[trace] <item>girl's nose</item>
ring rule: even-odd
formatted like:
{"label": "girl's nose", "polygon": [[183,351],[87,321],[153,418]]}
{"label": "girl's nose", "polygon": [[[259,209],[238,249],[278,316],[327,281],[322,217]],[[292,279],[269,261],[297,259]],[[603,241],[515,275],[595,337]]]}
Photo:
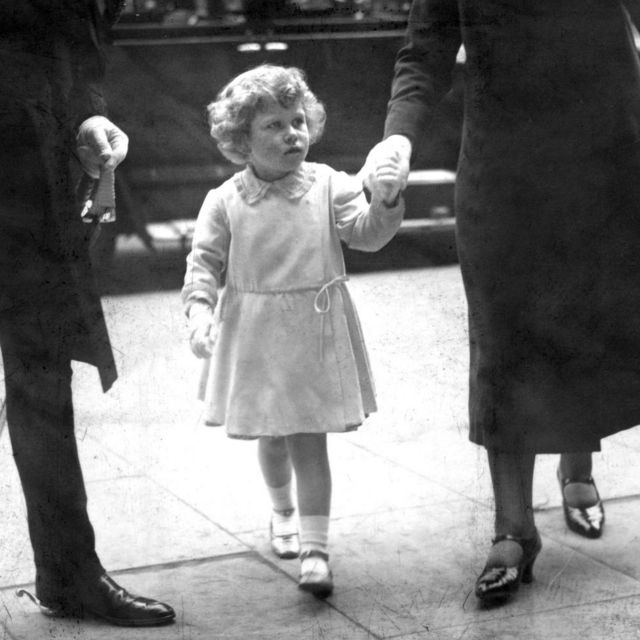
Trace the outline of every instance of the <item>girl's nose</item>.
{"label": "girl's nose", "polygon": [[285,134],[285,143],[290,144],[294,144],[297,140],[297,135],[295,131],[296,130],[290,129]]}

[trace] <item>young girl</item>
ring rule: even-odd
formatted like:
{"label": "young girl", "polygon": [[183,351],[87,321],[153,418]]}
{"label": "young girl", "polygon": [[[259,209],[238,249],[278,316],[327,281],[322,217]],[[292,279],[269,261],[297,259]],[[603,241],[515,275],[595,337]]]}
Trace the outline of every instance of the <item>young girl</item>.
{"label": "young girl", "polygon": [[[230,438],[259,439],[259,461],[272,502],[271,547],[279,557],[301,557],[299,587],[322,598],[330,594],[334,586],[327,553],[331,489],[326,433],[355,430],[376,407],[373,383],[359,322],[345,283],[346,277],[340,241],[355,249],[374,251],[385,245],[399,228],[404,208],[400,199],[386,203],[374,196],[370,207],[359,182],[322,164],[304,162],[310,145],[319,139],[324,127],[325,112],[298,69],[264,65],[245,72],[230,82],[208,108],[211,133],[225,157],[246,167],[216,189],[209,192],[199,213],[181,297],[189,320],[191,349],[197,357],[207,358],[200,395],[205,402],[205,420],[207,425],[225,425]],[[399,169],[392,160],[379,170],[381,180],[397,178]],[[295,472],[299,515],[299,539],[292,493],[292,472]],[[227,280],[218,303],[223,274]]]}

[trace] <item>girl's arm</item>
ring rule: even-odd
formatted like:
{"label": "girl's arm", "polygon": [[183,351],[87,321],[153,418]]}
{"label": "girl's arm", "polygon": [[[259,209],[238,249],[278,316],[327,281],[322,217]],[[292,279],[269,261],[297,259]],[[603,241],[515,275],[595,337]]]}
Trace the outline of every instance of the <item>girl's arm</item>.
{"label": "girl's arm", "polygon": [[431,117],[436,106],[451,86],[456,57],[461,43],[460,23],[457,0],[413,0],[404,45],[397,54],[390,101],[388,107],[384,136],[401,135],[409,139],[414,149]]}
{"label": "girl's arm", "polygon": [[342,172],[333,171],[331,175],[331,193],[333,210],[336,226],[340,239],[351,248],[363,251],[377,251],[387,244],[395,234],[400,226],[404,212],[404,203],[402,198],[397,198],[396,202],[387,205],[374,196],[370,205],[367,201],[360,181]]}
{"label": "girl's arm", "polygon": [[218,297],[217,292],[221,284],[222,274],[226,266],[230,239],[230,230],[227,216],[219,189],[208,192],[197,218],[192,245],[192,249],[187,258],[187,265],[181,297],[186,315],[189,316],[190,309],[196,302],[206,304],[213,310],[217,302]]}

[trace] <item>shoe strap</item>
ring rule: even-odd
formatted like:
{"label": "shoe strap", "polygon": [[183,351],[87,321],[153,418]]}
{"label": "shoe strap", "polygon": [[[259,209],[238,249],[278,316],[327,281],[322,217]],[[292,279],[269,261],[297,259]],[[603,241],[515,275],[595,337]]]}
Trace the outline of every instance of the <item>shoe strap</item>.
{"label": "shoe strap", "polygon": [[328,562],[330,556],[326,553],[316,549],[311,549],[305,551],[300,554],[301,561],[308,558],[312,558],[316,557]]}
{"label": "shoe strap", "polygon": [[506,534],[502,534],[495,536],[492,540],[492,545],[495,545],[501,542],[506,541],[510,541],[514,542],[518,544],[522,547],[526,539],[522,537],[516,536],[508,533]]}
{"label": "shoe strap", "polygon": [[563,477],[558,474],[559,482],[560,480],[563,502],[565,501],[564,490],[568,485],[574,483],[585,484],[589,485],[593,487],[595,491],[597,500],[596,506],[601,502],[601,498],[592,475],[586,480],[575,480],[567,477]]}
{"label": "shoe strap", "polygon": [[567,478],[561,478],[562,485],[565,487],[570,484],[585,484],[595,486],[595,482],[593,478],[594,477],[590,477],[586,480],[575,480],[571,478],[565,477]]}
{"label": "shoe strap", "polygon": [[539,538],[539,535],[536,529],[535,534],[528,538],[521,536],[517,536],[508,533],[495,536],[492,540],[492,545],[494,545],[504,541],[511,541],[516,543],[525,548],[526,546],[531,544]]}
{"label": "shoe strap", "polygon": [[558,478],[563,488],[570,484],[574,483],[587,484],[595,486],[595,482],[593,476],[589,476],[589,478],[585,480],[576,480],[569,477],[565,477],[561,475],[558,469]]}

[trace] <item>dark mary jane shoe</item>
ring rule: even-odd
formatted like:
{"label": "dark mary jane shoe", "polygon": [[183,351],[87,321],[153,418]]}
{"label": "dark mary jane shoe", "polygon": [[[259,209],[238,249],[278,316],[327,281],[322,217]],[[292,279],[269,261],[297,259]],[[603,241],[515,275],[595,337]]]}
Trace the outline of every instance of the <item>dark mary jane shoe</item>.
{"label": "dark mary jane shoe", "polygon": [[494,545],[506,540],[513,541],[522,547],[522,556],[519,563],[513,566],[486,566],[476,582],[475,589],[475,595],[483,605],[490,606],[503,603],[517,592],[521,582],[530,583],[533,579],[533,565],[542,547],[540,536],[537,531],[532,538],[522,538],[508,534],[500,535],[493,539],[492,544]]}
{"label": "dark mary jane shoe", "polygon": [[117,584],[108,574],[104,574],[88,581],[79,582],[73,590],[68,589],[59,594],[48,593],[35,596],[25,590],[18,590],[17,596],[26,596],[39,606],[42,613],[48,617],[83,618],[87,613],[114,625],[132,627],[149,627],[170,624],[175,620],[175,612],[169,605],[145,597],[133,595]]}
{"label": "dark mary jane shoe", "polygon": [[[567,525],[570,530],[586,538],[595,539],[601,537],[605,521],[604,507],[593,478],[591,477],[587,480],[574,480],[570,478],[562,477],[558,468],[558,478],[560,485],[562,496],[562,502],[565,520]],[[564,490],[566,486],[576,482],[592,485],[595,491],[597,499],[596,504],[589,507],[574,507],[569,505],[566,500]]]}

